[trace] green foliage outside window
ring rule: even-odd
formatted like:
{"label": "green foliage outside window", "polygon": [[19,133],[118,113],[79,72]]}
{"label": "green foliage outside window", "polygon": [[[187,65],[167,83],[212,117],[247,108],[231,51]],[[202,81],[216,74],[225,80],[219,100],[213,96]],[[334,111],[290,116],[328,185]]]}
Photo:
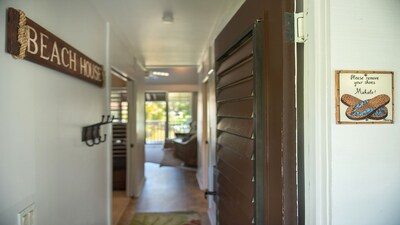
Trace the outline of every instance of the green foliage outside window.
{"label": "green foliage outside window", "polygon": [[[168,138],[175,138],[175,132],[182,133],[189,132],[190,128],[190,124],[192,121],[192,93],[168,93],[168,134]],[[167,103],[164,101],[146,101],[146,142],[157,141],[164,141],[165,137],[166,123],[166,107]]]}

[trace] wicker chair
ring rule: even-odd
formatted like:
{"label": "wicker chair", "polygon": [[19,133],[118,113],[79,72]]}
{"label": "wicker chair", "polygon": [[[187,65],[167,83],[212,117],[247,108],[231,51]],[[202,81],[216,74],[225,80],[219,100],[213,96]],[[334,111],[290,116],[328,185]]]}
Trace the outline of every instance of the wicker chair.
{"label": "wicker chair", "polygon": [[175,133],[176,138],[174,139],[170,139],[166,140],[164,145],[164,149],[174,149],[174,156],[179,159],[183,161],[186,166],[195,167],[197,167],[197,134],[196,136],[197,129],[196,122],[192,122],[191,124],[191,128],[189,132],[190,133]]}
{"label": "wicker chair", "polygon": [[192,135],[189,139],[185,140],[183,140],[177,139],[173,140],[174,148],[175,149],[174,154],[175,157],[183,161],[186,166],[195,167],[197,167],[197,135]]}

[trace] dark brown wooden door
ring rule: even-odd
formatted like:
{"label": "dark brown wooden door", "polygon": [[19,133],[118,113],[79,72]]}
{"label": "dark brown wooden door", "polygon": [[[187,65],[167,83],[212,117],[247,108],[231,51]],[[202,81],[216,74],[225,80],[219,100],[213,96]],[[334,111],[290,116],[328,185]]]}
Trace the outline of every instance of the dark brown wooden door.
{"label": "dark brown wooden door", "polygon": [[293,0],[272,1],[266,0],[247,0],[218,36],[215,42],[216,69],[217,125],[217,166],[215,171],[216,181],[216,199],[218,207],[217,218],[219,225],[294,225],[298,224],[297,180],[295,80],[295,71],[293,31]]}
{"label": "dark brown wooden door", "polygon": [[257,190],[257,183],[259,177],[262,179],[255,171],[257,163],[256,159],[257,151],[257,135],[260,130],[257,125],[261,123],[257,111],[258,84],[262,73],[262,67],[258,66],[262,61],[262,55],[256,53],[262,43],[258,35],[263,34],[259,31],[261,21],[257,21],[254,26],[235,42],[217,61],[216,89],[217,111],[217,188],[218,220],[220,225],[247,225],[254,224],[256,220],[256,209],[262,202],[256,204],[256,190],[258,195],[262,194],[262,190]]}

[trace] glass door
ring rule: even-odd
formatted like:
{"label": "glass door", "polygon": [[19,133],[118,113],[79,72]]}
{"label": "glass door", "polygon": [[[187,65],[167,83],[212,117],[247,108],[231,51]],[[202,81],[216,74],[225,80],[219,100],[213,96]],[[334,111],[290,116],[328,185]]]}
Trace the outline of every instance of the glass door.
{"label": "glass door", "polygon": [[189,92],[172,92],[168,93],[162,92],[147,92],[145,95],[146,126],[145,124],[146,134],[146,144],[159,144],[165,141],[165,139],[172,139],[176,137],[176,134],[182,134],[195,133],[195,125],[191,122],[195,120],[196,104],[193,104],[196,94]]}
{"label": "glass door", "polygon": [[192,132],[191,127],[193,111],[193,94],[189,92],[169,92],[168,95],[168,138],[172,139],[177,134],[184,134]]}
{"label": "glass door", "polygon": [[156,92],[151,93],[147,92],[149,93],[145,93],[145,116],[146,144],[159,144],[165,141],[166,136],[167,114],[167,108],[166,93]]}

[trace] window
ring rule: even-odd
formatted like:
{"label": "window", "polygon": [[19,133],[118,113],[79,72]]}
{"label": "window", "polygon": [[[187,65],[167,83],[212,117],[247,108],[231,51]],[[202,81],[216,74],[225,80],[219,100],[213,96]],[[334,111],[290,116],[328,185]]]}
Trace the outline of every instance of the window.
{"label": "window", "polygon": [[111,115],[114,116],[114,122],[128,123],[128,110],[127,93],[126,89],[113,89],[111,92],[111,98],[110,102],[111,106]]}
{"label": "window", "polygon": [[161,92],[145,92],[146,123],[146,144],[155,143],[160,143],[165,141],[165,138],[175,138],[175,133],[189,133],[191,128],[192,121],[196,119],[195,114],[196,109],[193,104],[196,94],[189,92],[173,92],[169,93]]}
{"label": "window", "polygon": [[168,93],[168,131],[168,138],[175,138],[175,133],[188,133],[190,130],[190,125],[192,121],[192,99],[193,93],[187,93],[183,92],[179,93],[177,92],[175,93]]}

